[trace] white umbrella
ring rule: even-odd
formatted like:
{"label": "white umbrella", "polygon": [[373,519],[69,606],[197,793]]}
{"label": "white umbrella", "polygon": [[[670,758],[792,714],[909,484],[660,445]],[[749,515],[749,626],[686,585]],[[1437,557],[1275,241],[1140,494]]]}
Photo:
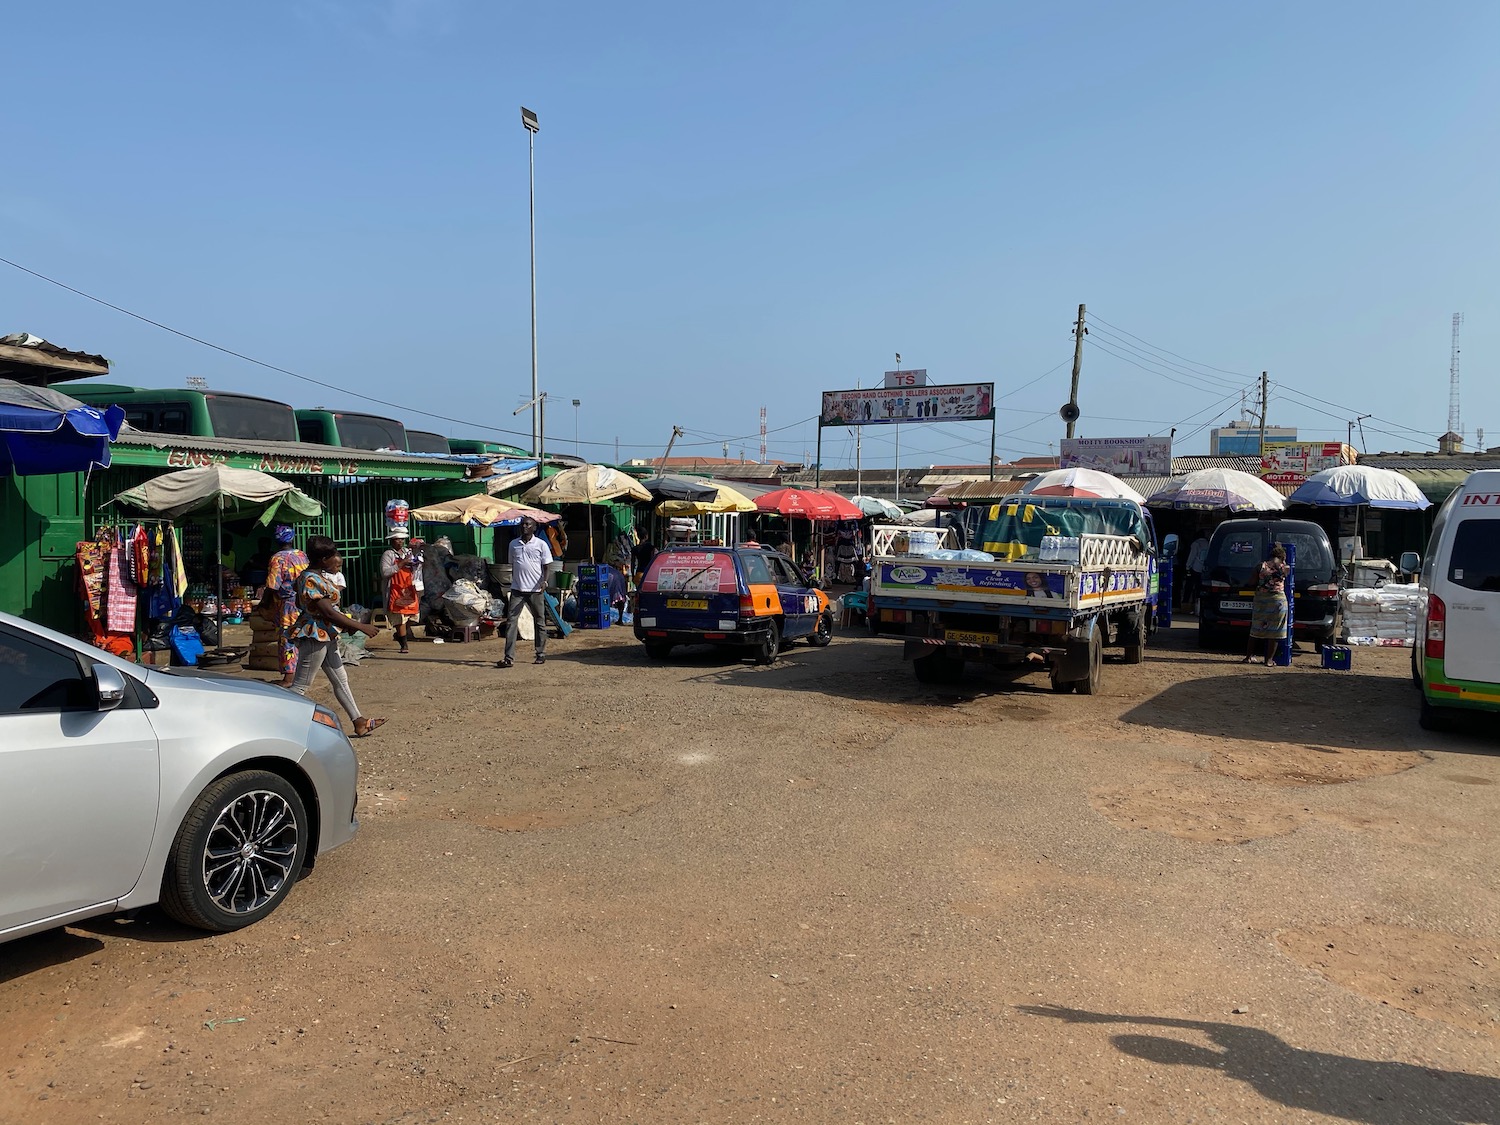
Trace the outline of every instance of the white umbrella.
{"label": "white umbrella", "polygon": [[1311,476],[1287,498],[1287,504],[1306,504],[1314,506],[1349,507],[1368,506],[1372,508],[1422,511],[1432,504],[1410,478],[1392,470],[1363,465],[1346,465],[1323,470]]}
{"label": "white umbrella", "polygon": [[1239,470],[1224,468],[1208,468],[1195,471],[1173,481],[1171,485],[1153,494],[1147,501],[1149,506],[1190,510],[1242,512],[1247,511],[1279,511],[1286,507],[1286,499],[1278,491],[1259,478]]}
{"label": "white umbrella", "polygon": [[1123,480],[1107,472],[1081,467],[1069,467],[1045,472],[1029,480],[1020,491],[1024,494],[1043,496],[1070,496],[1125,499],[1144,504],[1145,497]]}
{"label": "white umbrella", "polygon": [[877,497],[862,495],[855,495],[849,499],[867,516],[895,521],[904,519],[905,512],[893,502]]}

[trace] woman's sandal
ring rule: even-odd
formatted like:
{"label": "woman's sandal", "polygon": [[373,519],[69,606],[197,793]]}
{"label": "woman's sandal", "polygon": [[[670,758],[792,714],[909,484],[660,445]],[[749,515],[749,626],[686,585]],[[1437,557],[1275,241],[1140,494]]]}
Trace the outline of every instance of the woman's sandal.
{"label": "woman's sandal", "polygon": [[386,718],[381,717],[367,720],[362,731],[356,723],[353,736],[362,738],[369,736],[387,722]]}

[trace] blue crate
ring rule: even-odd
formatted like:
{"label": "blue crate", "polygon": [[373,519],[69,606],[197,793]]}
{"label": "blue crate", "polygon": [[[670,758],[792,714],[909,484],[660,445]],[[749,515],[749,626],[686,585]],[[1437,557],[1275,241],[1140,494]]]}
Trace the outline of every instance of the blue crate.
{"label": "blue crate", "polygon": [[1322,668],[1336,670],[1350,670],[1352,665],[1352,651],[1348,646],[1324,645],[1322,652]]}

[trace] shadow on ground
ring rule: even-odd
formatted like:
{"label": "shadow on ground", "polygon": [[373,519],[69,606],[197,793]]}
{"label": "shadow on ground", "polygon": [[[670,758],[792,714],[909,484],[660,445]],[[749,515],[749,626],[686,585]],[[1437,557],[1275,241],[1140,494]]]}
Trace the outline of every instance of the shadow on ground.
{"label": "shadow on ground", "polygon": [[11,941],[0,947],[0,985],[31,973],[61,965],[95,954],[103,950],[105,944],[97,938],[77,934],[58,928]]}
{"label": "shadow on ground", "polygon": [[1173,1036],[1122,1034],[1111,1037],[1112,1044],[1123,1053],[1157,1065],[1202,1067],[1252,1086],[1261,1096],[1291,1108],[1370,1125],[1495,1125],[1500,1122],[1500,1079],[1403,1063],[1371,1060],[1300,1049],[1259,1028],[1214,1022],[1093,1012],[1059,1007],[1025,1005],[1017,1010],[1030,1015],[1072,1023],[1127,1024],[1192,1031],[1208,1038],[1211,1048]]}

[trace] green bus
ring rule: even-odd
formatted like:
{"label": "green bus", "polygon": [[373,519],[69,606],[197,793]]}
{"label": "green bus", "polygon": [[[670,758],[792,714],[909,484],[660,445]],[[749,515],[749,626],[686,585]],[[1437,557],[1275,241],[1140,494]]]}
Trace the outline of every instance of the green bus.
{"label": "green bus", "polygon": [[295,442],[300,439],[293,407],[267,398],[239,393],[191,389],[150,389],[112,384],[79,382],[67,385],[65,393],[81,402],[98,406],[119,405],[125,410],[127,424],[149,433],[187,435],[249,441]]}
{"label": "green bus", "polygon": [[397,420],[369,414],[318,409],[295,410],[297,429],[302,442],[328,446],[369,450],[385,450],[408,451],[408,435],[404,424]]}
{"label": "green bus", "polygon": [[449,450],[454,454],[468,455],[499,456],[523,458],[531,456],[527,451],[514,446],[488,441],[468,439],[448,439]]}

